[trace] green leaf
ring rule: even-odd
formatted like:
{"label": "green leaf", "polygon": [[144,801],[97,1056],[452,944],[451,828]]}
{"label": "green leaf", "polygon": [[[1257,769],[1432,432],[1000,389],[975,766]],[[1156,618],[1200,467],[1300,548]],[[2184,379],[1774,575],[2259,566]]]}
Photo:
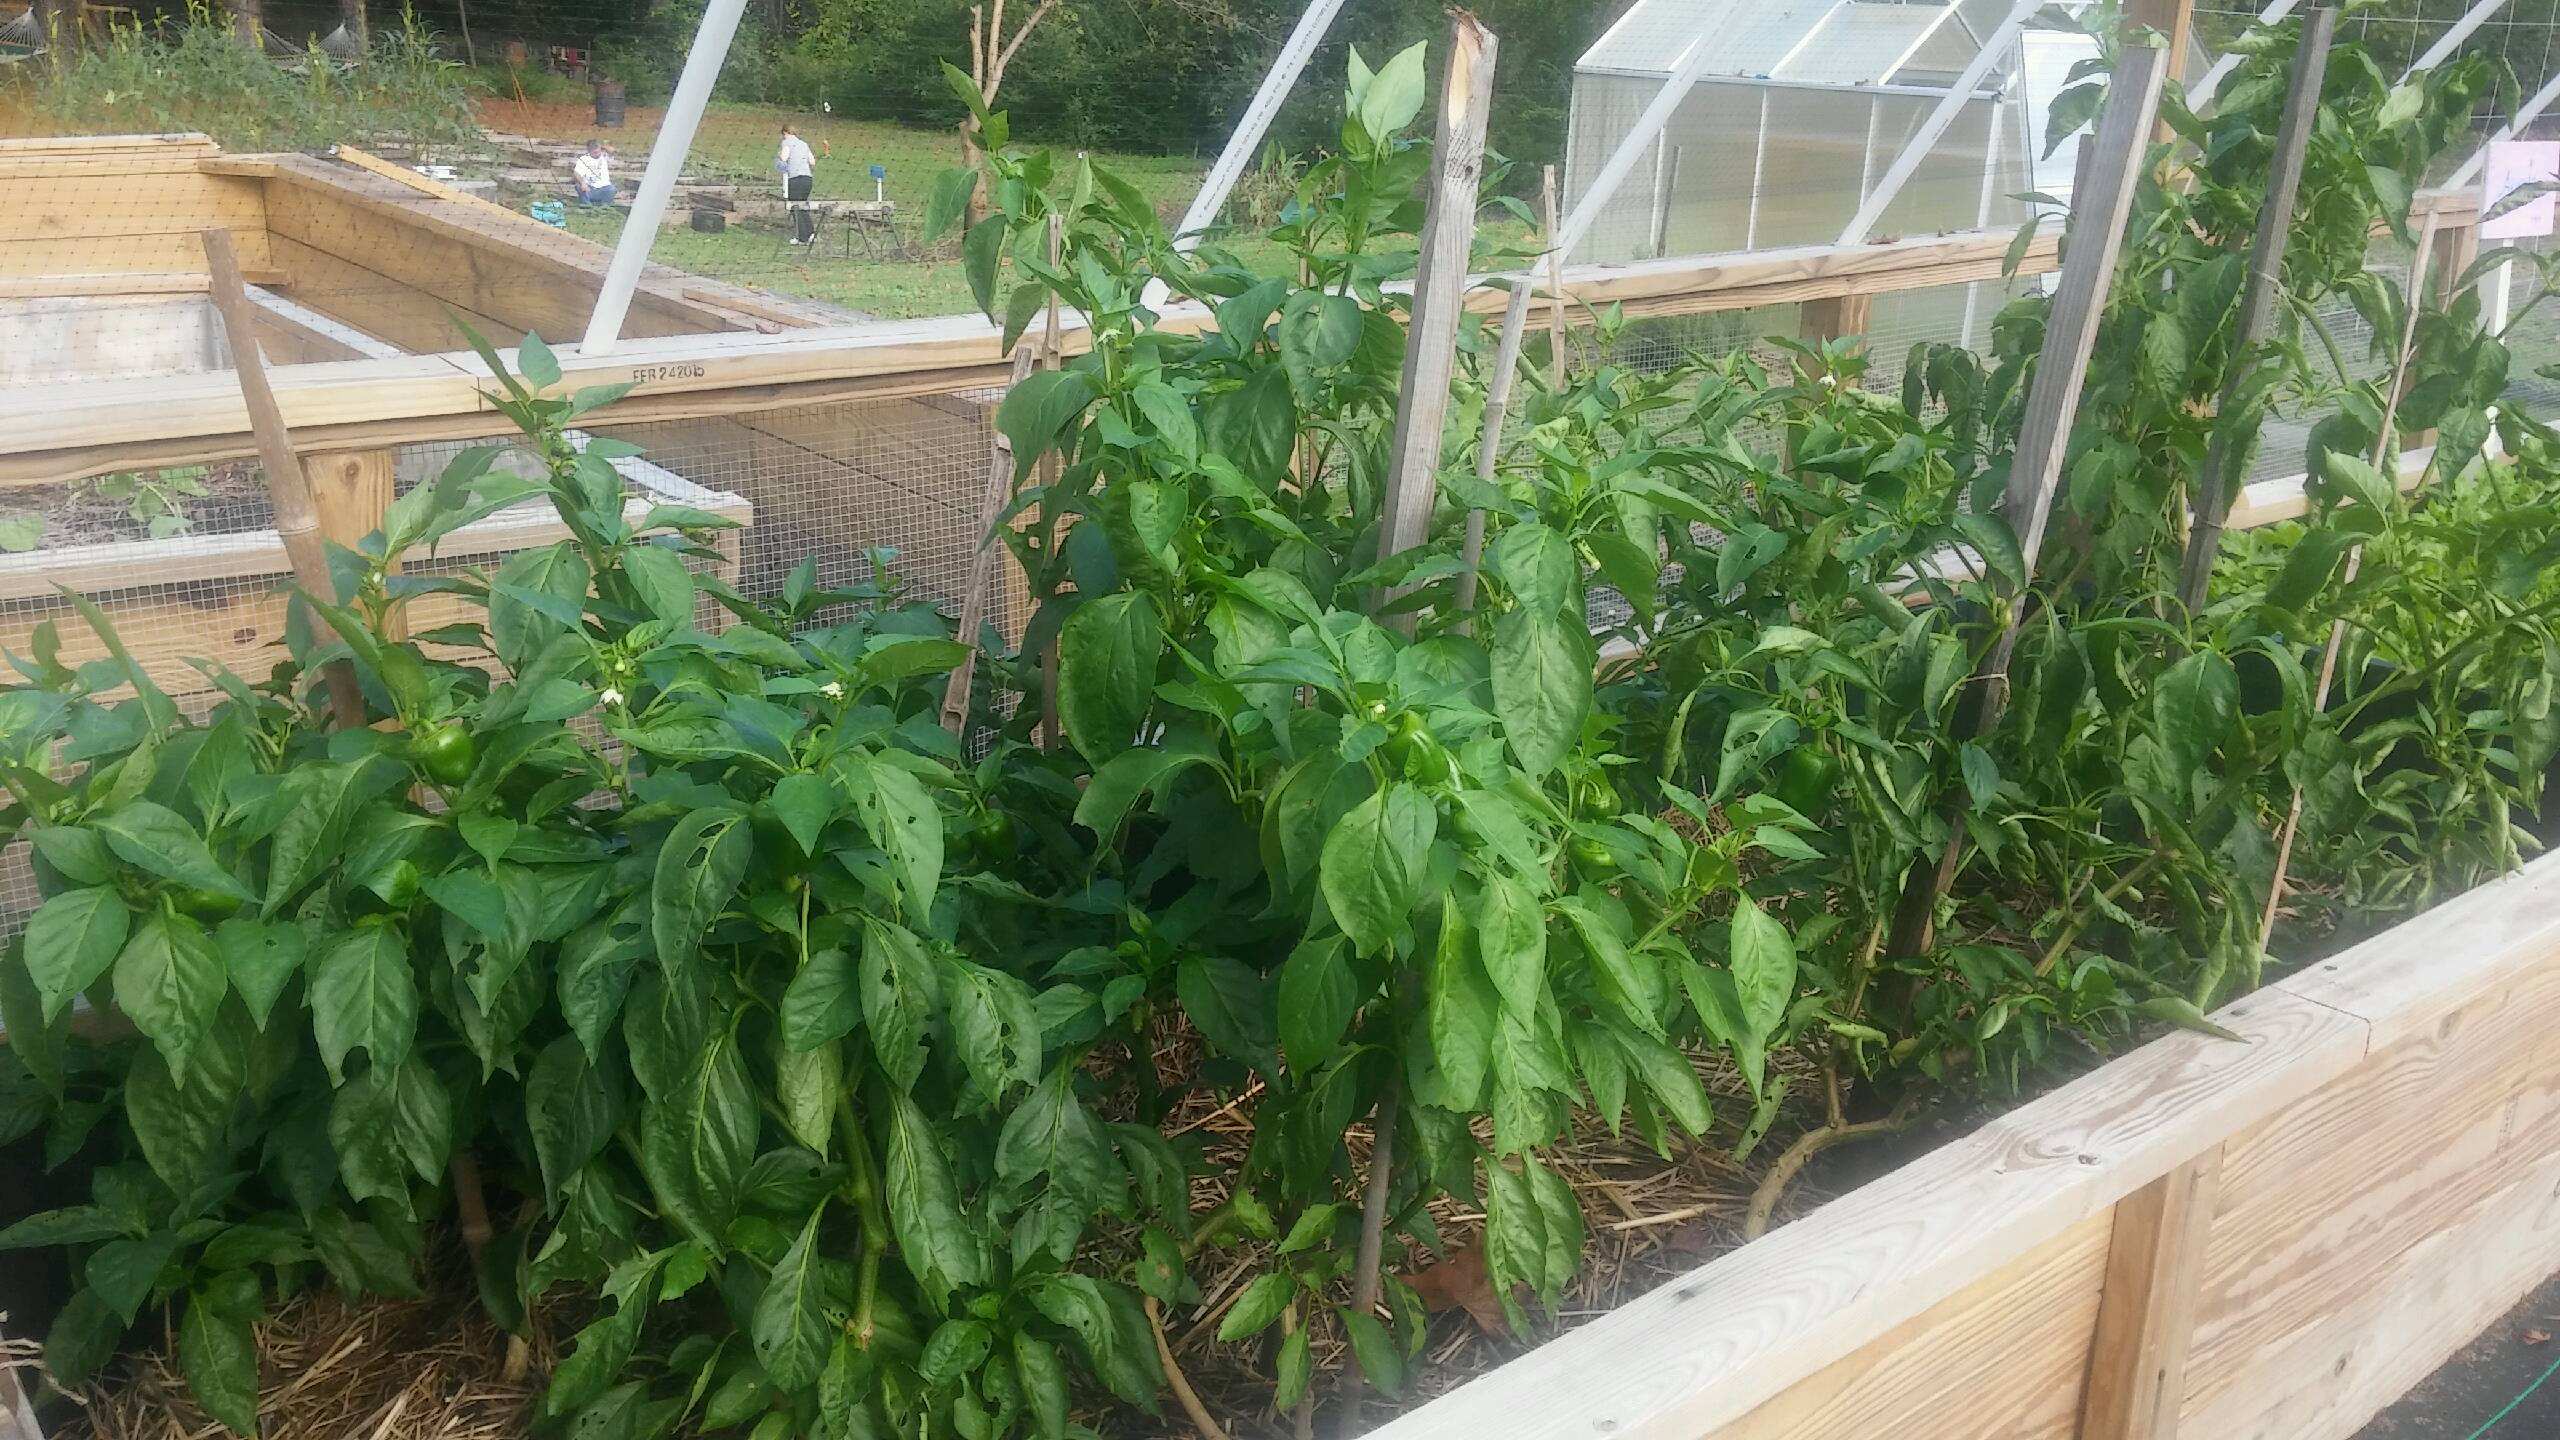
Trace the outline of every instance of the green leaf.
{"label": "green leaf", "polygon": [[957,1186],[932,1123],[903,1091],[892,1090],[887,1097],[892,1111],[885,1166],[885,1187],[888,1210],[901,1257],[937,1309],[947,1307],[953,1292],[986,1283],[992,1259],[983,1233],[962,1213]]}
{"label": "green leaf", "polygon": [[191,918],[163,910],[146,919],[118,955],[113,970],[117,1006],[168,1059],[173,1073],[184,1076],[192,1049],[212,1023],[230,984],[221,958],[205,929]]}
{"label": "green leaf", "polygon": [[183,1078],[176,1075],[157,1048],[145,1048],[136,1056],[126,1081],[124,1099],[126,1118],[152,1171],[180,1196],[211,1177],[230,1152],[230,1121],[246,1080],[245,1056],[240,1047],[223,1042],[219,1031],[199,1048]]}
{"label": "green leaf", "polygon": [[407,1209],[411,1177],[430,1182],[442,1179],[454,1142],[452,1101],[441,1083],[425,1065],[414,1058],[392,1067],[377,1063],[339,1089],[332,1101],[327,1134],[339,1155],[341,1176],[351,1193],[359,1199],[384,1197]]}
{"label": "green leaf", "polygon": [[987,316],[991,322],[998,319],[994,309],[995,291],[1007,225],[1003,215],[990,215],[967,230],[962,243],[963,268],[979,313]]}
{"label": "green leaf", "polygon": [[919,1377],[929,1386],[941,1388],[975,1375],[991,1353],[994,1335],[983,1323],[968,1319],[952,1319],[939,1326],[925,1347],[917,1367]]}
{"label": "green leaf", "polygon": [[780,1012],[780,1028],[786,1045],[795,1050],[813,1050],[851,1032],[861,1019],[861,998],[853,955],[840,947],[814,952],[786,986]]}
{"label": "green leaf", "polygon": [[1220,1324],[1217,1338],[1222,1343],[1231,1343],[1258,1334],[1279,1318],[1294,1296],[1296,1286],[1286,1271],[1274,1271],[1258,1276],[1245,1287]]}
{"label": "green leaf", "polygon": [[1054,1346],[1025,1331],[1017,1330],[1012,1339],[1015,1371],[1040,1440],[1064,1440],[1068,1430],[1070,1396],[1066,1373]]}
{"label": "green leaf", "polygon": [[923,1072],[926,1058],[925,1041],[937,1006],[931,961],[912,932],[874,920],[865,924],[859,980],[863,1012],[877,1065],[903,1090],[911,1089]]}
{"label": "green leaf", "polygon": [[132,800],[107,815],[92,818],[89,826],[102,836],[113,852],[128,863],[182,885],[212,891],[245,901],[253,898],[247,888],[213,857],[191,824],[171,810],[147,800]]}
{"label": "green leaf", "polygon": [[1282,1345],[1275,1366],[1275,1387],[1273,1401],[1276,1410],[1283,1412],[1294,1411],[1306,1394],[1313,1375],[1308,1328],[1301,1325],[1289,1333]]}
{"label": "green leaf", "polygon": [[1061,630],[1059,641],[1059,713],[1069,741],[1091,762],[1099,766],[1132,746],[1152,702],[1158,666],[1164,651],[1164,636],[1152,598],[1141,592],[1122,592],[1079,605]]}
{"label": "green leaf", "polygon": [[1045,1177],[1052,1195],[1069,1201],[1080,1214],[1124,1207],[1128,1177],[1109,1138],[1075,1096],[1073,1068],[1061,1065],[1004,1121],[995,1156],[998,1210],[1011,1212],[1036,1196],[1036,1182]]}
{"label": "green leaf", "polygon": [[919,245],[929,248],[936,244],[952,225],[964,217],[978,180],[978,172],[973,168],[949,168],[937,175],[930,190],[919,237]]}
{"label": "green leaf", "polygon": [[213,934],[232,988],[241,995],[255,1024],[263,1030],[278,999],[293,977],[301,971],[309,949],[309,933],[298,923],[255,920],[242,915],[226,920]]}
{"label": "green leaf", "polygon": [[128,938],[132,915],[112,887],[102,887],[64,892],[44,902],[26,922],[23,958],[48,1022],[60,1017],[73,999],[97,981],[116,961]]}
{"label": "green leaf", "polygon": [[1631,949],[1628,923],[1621,907],[1604,895],[1593,898],[1571,894],[1556,901],[1555,910],[1569,922],[1591,966],[1601,994],[1618,1016],[1640,1031],[1658,1039],[1666,1035],[1661,1013],[1668,995],[1668,982],[1655,955]]}
{"label": "green leaf", "polygon": [[945,982],[951,1037],[956,1042],[959,1056],[980,1091],[991,1100],[1001,1100],[1017,1087],[1027,1088],[1039,1080],[1042,1054],[1042,1028],[1030,988],[1015,976],[964,961],[952,961]]}
{"label": "green leaf", "polygon": [[2349,497],[2379,513],[2389,513],[2393,507],[2396,490],[2391,480],[2374,466],[2358,456],[2339,450],[2331,450],[2326,453],[2323,474],[2332,485]]}
{"label": "green leaf", "polygon": [[1478,962],[1466,918],[1454,894],[1443,896],[1441,923],[1426,993],[1426,1016],[1435,1071],[1446,1092],[1440,1099],[1446,1109],[1475,1110],[1491,1062],[1500,1001]]}
{"label": "green leaf", "polygon": [[1798,964],[1792,939],[1780,921],[1764,912],[1749,896],[1741,896],[1729,926],[1730,966],[1741,1018],[1755,1040],[1765,1041],[1776,1031],[1794,997]]}
{"label": "green leaf", "polygon": [[58,1384],[72,1387],[85,1386],[115,1353],[127,1327],[104,1302],[85,1289],[75,1291],[57,1315],[44,1344],[44,1362],[49,1377]]}
{"label": "green leaf", "polygon": [[620,1122],[622,1105],[616,1071],[594,1064],[576,1037],[566,1035],[550,1042],[537,1056],[525,1085],[525,1117],[548,1200],[556,1200],[567,1178],[604,1152]]}
{"label": "green leaf", "polygon": [[733,1038],[717,1035],[673,1094],[643,1102],[640,1144],[640,1163],[663,1214],[691,1238],[719,1251],[737,1207],[744,1177],[758,1150],[759,1128],[758,1097]]}
{"label": "green leaf", "polygon": [[1255,969],[1229,957],[1193,953],[1183,956],[1176,974],[1176,996],[1194,1027],[1221,1053],[1265,1069],[1273,1068],[1271,1052],[1274,1036],[1268,987]]}
{"label": "green leaf", "polygon": [[1385,1328],[1373,1314],[1342,1308],[1338,1312],[1350,1341],[1354,1357],[1363,1375],[1382,1392],[1391,1397],[1402,1394],[1406,1380],[1406,1359]]}
{"label": "green leaf", "polygon": [[389,926],[370,924],[347,933],[320,956],[313,967],[310,1002],[314,1038],[333,1080],[343,1080],[345,1058],[361,1047],[376,1068],[396,1067],[409,1053],[417,1028],[419,997],[403,937]]}
{"label": "green leaf", "polygon": [[1514,525],[1503,531],[1494,545],[1494,570],[1521,609],[1542,621],[1568,609],[1579,596],[1579,564],[1570,541],[1563,534],[1540,522]]}
{"label": "green leaf", "polygon": [[696,586],[695,579],[676,550],[655,542],[638,542],[620,551],[623,573],[648,613],[667,624],[680,627],[690,624],[694,618]]}
{"label": "green leaf", "polygon": [[834,815],[837,804],[837,792],[822,776],[803,772],[788,775],[778,781],[766,801],[767,807],[807,854],[818,853],[820,835]]}
{"label": "green leaf", "polygon": [[676,965],[690,959],[698,950],[703,937],[742,881],[753,856],[752,834],[741,813],[727,809],[696,810],[679,819],[657,854],[653,885],[652,934],[661,965]]}
{"label": "green leaf", "polygon": [[1576,747],[1593,700],[1593,659],[1588,632],[1577,622],[1516,609],[1504,613],[1496,622],[1492,670],[1494,707],[1514,756],[1533,777],[1545,775]]}
{"label": "green leaf", "polygon": [[1383,142],[1399,134],[1419,114],[1425,93],[1424,68],[1425,46],[1418,42],[1395,55],[1370,78],[1357,103],[1357,115],[1363,130],[1374,141]]}
{"label": "green leaf", "polygon": [[793,1138],[823,1158],[831,1153],[837,1109],[844,1091],[842,1046],[833,1040],[805,1050],[793,1048],[777,1034],[773,1055],[775,1078],[774,1102],[784,1125]]}
{"label": "green leaf", "polygon": [[128,1326],[133,1323],[184,1241],[179,1232],[170,1229],[146,1237],[113,1239],[90,1254],[81,1272],[90,1291],[111,1307]]}
{"label": "green leaf", "polygon": [[771,1384],[787,1392],[801,1390],[816,1384],[840,1328],[831,1318],[830,1263],[820,1254],[818,1232],[824,1209],[813,1209],[795,1241],[773,1268],[753,1313],[750,1333],[754,1351]]}
{"label": "green leaf", "polygon": [[259,1370],[254,1325],[258,1309],[258,1288],[254,1277],[247,1277],[247,1304],[220,1294],[225,1276],[193,1290],[179,1326],[178,1359],[190,1389],[205,1411],[238,1435],[258,1435]]}
{"label": "green leaf", "polygon": [[1320,866],[1320,885],[1331,913],[1362,954],[1387,954],[1407,932],[1437,828],[1436,806],[1419,788],[1399,780],[1368,796],[1336,823],[1324,841]]}
{"label": "green leaf", "polygon": [[1036,370],[1011,387],[996,411],[995,426],[1010,444],[1018,478],[1046,452],[1061,441],[1096,396],[1092,382],[1081,370]]}
{"label": "green leaf", "polygon": [[1302,942],[1281,966],[1278,990],[1278,1030],[1281,1047],[1292,1069],[1310,1075],[1336,1056],[1361,999],[1340,937],[1330,936]]}
{"label": "green leaf", "polygon": [[2158,737],[2179,774],[2202,772],[2208,760],[2234,736],[2238,722],[2238,677],[2230,661],[2216,651],[2198,651],[2185,656],[2162,676],[2154,693],[2152,709]]}
{"label": "green leaf", "polygon": [[1534,1017],[1545,988],[1547,937],[1544,913],[1534,892],[1522,881],[1508,874],[1498,873],[1485,876],[1474,929],[1485,972],[1490,977],[1506,1011],[1524,1020]]}
{"label": "green leaf", "polygon": [[945,853],[943,817],[932,796],[913,773],[888,763],[866,762],[837,769],[850,792],[866,832],[889,859],[910,924],[923,929],[929,924],[934,898],[940,882]]}
{"label": "green leaf", "polygon": [[1150,791],[1161,793],[1171,778],[1194,765],[1216,765],[1216,755],[1195,743],[1178,748],[1170,744],[1164,748],[1142,747],[1123,751],[1096,769],[1076,807],[1073,819],[1106,840],[1115,838],[1130,809]]}

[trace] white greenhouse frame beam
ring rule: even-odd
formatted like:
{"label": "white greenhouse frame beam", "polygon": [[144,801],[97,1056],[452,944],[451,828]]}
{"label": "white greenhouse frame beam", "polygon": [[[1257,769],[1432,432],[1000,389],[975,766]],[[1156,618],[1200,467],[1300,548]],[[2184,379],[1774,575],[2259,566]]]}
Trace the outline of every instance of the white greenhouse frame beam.
{"label": "white greenhouse frame beam", "polygon": [[1673,73],[1666,79],[1628,133],[1618,143],[1564,221],[1552,244],[1557,253],[1567,260],[1578,249],[1601,212],[1617,192],[1647,148],[1660,136],[1705,69],[1714,51],[1706,35],[1693,39]]}
{"label": "white greenhouse frame beam", "polygon": [[609,353],[618,342],[629,306],[712,90],[742,15],[746,0],[711,0],[699,25],[681,75],[652,148],[641,185],[621,231],[578,351],[589,356]]}
{"label": "white greenhouse frame beam", "polygon": [[1962,108],[1973,101],[1993,66],[1999,63],[2027,21],[2047,0],[2019,0],[1939,101],[1840,234],[1837,243],[1844,246],[1864,243],[1881,217],[1947,131]]}
{"label": "white greenhouse frame beam", "polygon": [[[1343,5],[1345,0],[1311,0],[1260,83],[1255,94],[1176,228],[1173,244],[1178,253],[1191,253],[1214,223],[1267,134],[1286,98]],[[1142,291],[1141,303],[1151,310],[1161,308],[1170,290],[1161,279],[1149,281]]]}
{"label": "white greenhouse frame beam", "polygon": [[2410,65],[2401,78],[2404,82],[2421,72],[2431,70],[2440,65],[2489,18],[2506,4],[2508,0],[2479,0],[2424,53]]}

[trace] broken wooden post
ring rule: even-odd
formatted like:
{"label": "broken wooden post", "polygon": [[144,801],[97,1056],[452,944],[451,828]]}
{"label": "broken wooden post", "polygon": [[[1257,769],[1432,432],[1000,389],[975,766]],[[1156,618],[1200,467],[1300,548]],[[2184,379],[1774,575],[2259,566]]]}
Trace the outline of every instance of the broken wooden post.
{"label": "broken wooden post", "polygon": [[[290,443],[288,432],[267,378],[234,245],[226,229],[212,227],[201,232],[210,275],[209,288],[233,356],[233,362],[266,477],[278,534],[301,588],[324,601],[335,601],[335,591],[317,509],[306,475]],[[333,715],[341,728],[364,725],[364,702],[350,662],[341,659],[325,668]],[[314,617],[320,635],[335,638],[325,621]]]}
{"label": "broken wooden post", "polygon": [[[2337,17],[2336,9],[2323,5],[2306,15],[2292,71],[2286,107],[2276,139],[2267,197],[2251,245],[2249,269],[2240,304],[2238,328],[2217,416],[2225,416],[2243,403],[2255,353],[2271,321],[2281,285],[2283,262],[2309,141],[2318,116],[2320,94]],[[2191,501],[2193,520],[2181,568],[2179,599],[2190,614],[2202,608],[2209,587],[2211,571],[2239,486],[2238,468],[2243,457],[2226,426],[2215,425]]]}

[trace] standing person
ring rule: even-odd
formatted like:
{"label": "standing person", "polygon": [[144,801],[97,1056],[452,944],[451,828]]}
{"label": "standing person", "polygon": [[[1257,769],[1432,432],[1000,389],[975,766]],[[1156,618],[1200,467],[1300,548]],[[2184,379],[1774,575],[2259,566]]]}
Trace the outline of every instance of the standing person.
{"label": "standing person", "polygon": [[810,244],[813,237],[814,218],[807,204],[811,197],[814,180],[814,157],[808,144],[799,137],[792,125],[786,124],[781,127],[779,148],[773,167],[784,177],[785,197],[790,204],[795,234],[790,243],[795,246]]}
{"label": "standing person", "polygon": [[609,158],[600,140],[590,139],[583,154],[574,160],[572,167],[577,198],[581,204],[590,206],[609,205],[615,201],[617,190],[611,178]]}

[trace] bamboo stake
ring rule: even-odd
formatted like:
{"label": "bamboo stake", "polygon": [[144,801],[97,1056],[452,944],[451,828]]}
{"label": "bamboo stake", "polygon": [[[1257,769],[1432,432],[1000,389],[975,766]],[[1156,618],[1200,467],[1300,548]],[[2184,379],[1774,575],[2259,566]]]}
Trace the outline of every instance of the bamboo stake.
{"label": "bamboo stake", "polygon": [[[2393,434],[2419,317],[2421,285],[2430,260],[2438,227],[2437,218],[2431,212],[2422,223],[2405,298],[2404,326],[2395,355],[2390,388],[2370,460],[2378,470],[2394,455]],[[2276,858],[2258,934],[2258,951],[2263,954],[2270,940],[2282,899],[2303,810],[2303,789],[2296,783],[2280,833]],[[2324,651],[2314,691],[2314,714],[2325,711],[2342,650],[2347,624],[2343,616],[2334,621]],[[2364,546],[2360,542],[2349,550],[2338,584],[2342,590],[2353,583],[2359,572]],[[2395,460],[2385,475],[2398,476]]]}
{"label": "bamboo stake", "polygon": [[[2267,201],[2253,239],[2231,368],[2216,414],[2227,415],[2243,402],[2243,390],[2253,369],[2250,360],[2270,324],[2281,283],[2284,256],[2337,18],[2337,9],[2323,4],[2306,15],[2291,75],[2286,108],[2276,139]],[[2181,570],[2179,599],[2189,614],[2201,610],[2207,596],[2213,564],[2238,490],[2235,473],[2241,457],[2224,427],[2216,426],[2191,502],[2193,519]]]}
{"label": "bamboo stake", "polygon": [[[2137,186],[2165,75],[2164,53],[2154,45],[2127,45],[2122,53],[2098,132],[2082,151],[2082,178],[2073,192],[2088,208],[2075,216],[2074,231],[2032,380],[2002,510],[2018,540],[2024,576],[2033,577]],[[1953,823],[1936,867],[1913,869],[1896,908],[1886,952],[1895,959],[1916,956],[1928,946],[1938,899],[1951,884],[1962,856],[1965,831]],[[2001,637],[1972,676],[1981,704],[1972,732],[1985,734],[1996,725],[2007,704],[2007,667],[2024,628],[2026,591],[2011,595],[2012,612]]]}
{"label": "bamboo stake", "polygon": [[[1503,318],[1494,369],[1488,378],[1474,472],[1479,481],[1491,485],[1495,476],[1511,392],[1517,372],[1531,292],[1525,280],[1515,284]],[[1486,520],[1483,509],[1475,508],[1468,513],[1462,549],[1463,568],[1457,581],[1456,606],[1462,612],[1471,611],[1476,603]]]}
{"label": "bamboo stake", "polygon": [[[200,233],[208,263],[211,297],[222,322],[265,475],[279,537],[300,586],[313,597],[332,598],[336,594],[316,505],[268,380],[234,245],[226,228],[208,228]],[[324,669],[334,720],[343,729],[365,724],[365,705],[350,662],[338,659]],[[320,636],[334,640],[336,634],[317,614],[312,618]]]}

